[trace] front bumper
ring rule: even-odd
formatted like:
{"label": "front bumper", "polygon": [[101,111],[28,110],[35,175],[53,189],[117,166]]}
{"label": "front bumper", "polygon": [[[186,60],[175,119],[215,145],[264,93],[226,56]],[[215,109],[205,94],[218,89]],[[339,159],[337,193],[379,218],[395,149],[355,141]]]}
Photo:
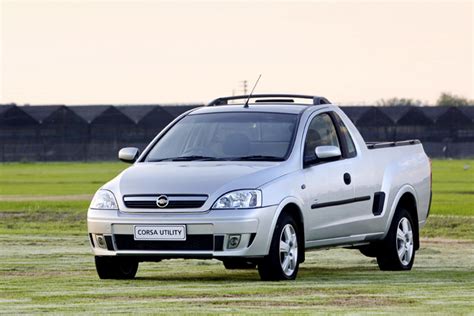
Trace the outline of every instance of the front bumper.
{"label": "front bumper", "polygon": [[[130,213],[118,211],[99,210],[89,209],[88,214],[88,230],[93,251],[96,256],[110,256],[121,255],[165,258],[184,257],[261,257],[267,255],[272,235],[272,225],[278,206],[274,205],[255,209],[229,210],[213,210],[203,213]],[[135,241],[133,235],[134,225],[186,225],[187,237],[186,241]],[[231,249],[228,245],[229,235],[240,235],[240,241],[238,246]],[[97,241],[102,237],[102,243]]]}

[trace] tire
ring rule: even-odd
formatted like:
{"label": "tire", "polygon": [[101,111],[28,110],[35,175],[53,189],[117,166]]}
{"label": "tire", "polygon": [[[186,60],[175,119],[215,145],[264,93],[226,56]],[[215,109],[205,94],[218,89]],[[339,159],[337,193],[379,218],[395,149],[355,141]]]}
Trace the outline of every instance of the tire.
{"label": "tire", "polygon": [[[294,219],[286,213],[283,213],[278,220],[274,231],[270,247],[269,254],[260,261],[258,265],[258,270],[262,281],[292,280],[295,279],[299,268],[298,247],[298,242],[300,241],[299,228]],[[280,241],[282,241],[282,247],[285,246],[285,250],[280,251]]]}
{"label": "tire", "polygon": [[255,262],[249,261],[244,259],[236,258],[234,259],[227,259],[223,260],[223,263],[226,269],[230,270],[245,269],[255,269],[257,265]]}
{"label": "tire", "polygon": [[135,276],[138,269],[139,264],[137,260],[133,258],[124,257],[120,257],[104,256],[105,257],[95,256],[95,264],[97,273],[100,279],[133,279]]}
{"label": "tire", "polygon": [[400,207],[396,212],[392,221],[389,231],[387,235],[381,244],[380,252],[377,256],[377,260],[380,270],[387,271],[396,271],[411,270],[415,257],[415,242],[414,244],[415,227],[411,216],[408,211]]}

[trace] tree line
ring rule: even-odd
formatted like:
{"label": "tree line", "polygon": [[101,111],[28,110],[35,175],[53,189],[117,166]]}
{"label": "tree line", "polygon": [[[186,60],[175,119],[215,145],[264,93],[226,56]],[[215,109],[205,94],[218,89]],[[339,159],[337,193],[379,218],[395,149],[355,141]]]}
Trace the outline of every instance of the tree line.
{"label": "tree line", "polygon": [[[474,100],[470,100],[464,97],[452,94],[447,92],[442,92],[435,104],[437,106],[474,106]],[[376,105],[381,106],[420,106],[425,104],[421,100],[409,98],[399,98],[395,97],[393,98],[385,99],[381,99],[376,102]]]}

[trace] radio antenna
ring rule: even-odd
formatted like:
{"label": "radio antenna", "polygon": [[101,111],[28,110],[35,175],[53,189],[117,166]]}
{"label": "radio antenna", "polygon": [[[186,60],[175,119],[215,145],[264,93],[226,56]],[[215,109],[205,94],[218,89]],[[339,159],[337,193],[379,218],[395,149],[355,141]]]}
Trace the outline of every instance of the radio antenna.
{"label": "radio antenna", "polygon": [[244,108],[248,108],[249,106],[249,101],[251,97],[252,96],[255,89],[262,75],[260,74],[253,87],[245,103]]}

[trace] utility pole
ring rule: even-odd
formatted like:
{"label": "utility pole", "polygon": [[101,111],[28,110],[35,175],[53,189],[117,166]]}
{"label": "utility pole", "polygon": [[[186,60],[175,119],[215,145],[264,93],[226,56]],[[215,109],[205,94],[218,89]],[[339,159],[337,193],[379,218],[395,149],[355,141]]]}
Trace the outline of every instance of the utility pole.
{"label": "utility pole", "polygon": [[244,81],[241,81],[243,92],[244,95],[247,95],[248,81],[246,80],[242,80]]}

